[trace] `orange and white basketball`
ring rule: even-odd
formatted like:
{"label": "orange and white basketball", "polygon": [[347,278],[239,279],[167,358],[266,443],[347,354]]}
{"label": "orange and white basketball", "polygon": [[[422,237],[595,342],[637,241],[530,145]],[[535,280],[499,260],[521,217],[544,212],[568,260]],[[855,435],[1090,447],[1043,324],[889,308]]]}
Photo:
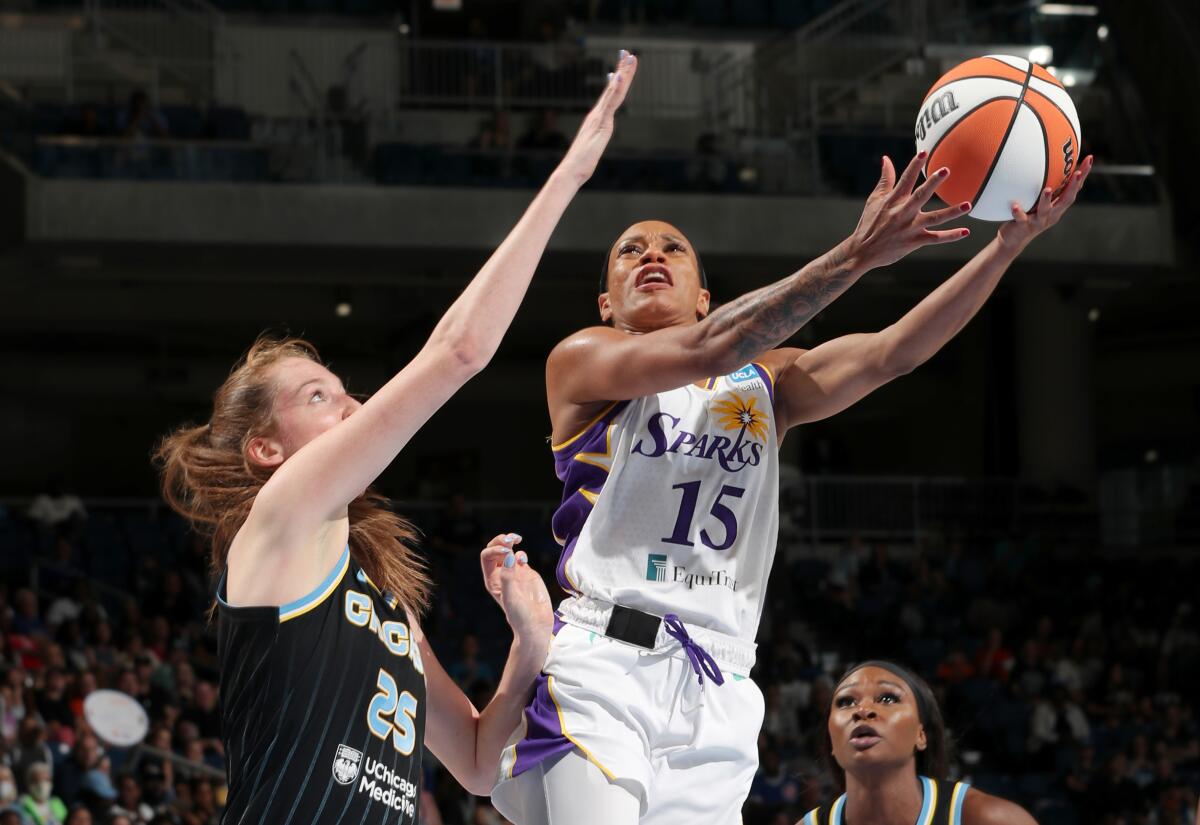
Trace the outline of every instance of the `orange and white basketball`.
{"label": "orange and white basketball", "polygon": [[1012,219],[1010,204],[1016,200],[1026,212],[1034,208],[1042,188],[1058,190],[1077,165],[1081,133],[1076,109],[1062,84],[1044,67],[1010,55],[991,55],[964,61],[941,77],[926,95],[918,114],[915,131],[917,150],[927,152],[925,175],[946,165],[952,173],[936,192],[947,205],[971,201],[971,216],[993,222]]}

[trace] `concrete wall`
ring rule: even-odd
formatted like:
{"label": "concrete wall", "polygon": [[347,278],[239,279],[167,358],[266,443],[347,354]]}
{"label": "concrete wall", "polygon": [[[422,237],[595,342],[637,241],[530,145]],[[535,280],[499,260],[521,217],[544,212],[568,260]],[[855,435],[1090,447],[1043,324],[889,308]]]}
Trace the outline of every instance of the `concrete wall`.
{"label": "concrete wall", "polygon": [[[385,187],[163,183],[108,181],[33,180],[28,187],[27,238],[34,242],[115,242],[339,246],[370,248],[492,249],[504,238],[533,196],[528,191]],[[551,240],[552,250],[594,252],[631,222],[648,217],[670,219],[695,239],[705,255],[814,256],[852,232],[863,205],[859,199],[606,192],[584,192],[577,197]],[[1165,206],[1078,205],[1062,224],[1030,246],[1023,261],[1107,265],[1170,265],[1175,257]],[[994,236],[993,224],[972,221],[973,237],[957,244],[932,247],[917,254],[931,260],[963,260]]]}

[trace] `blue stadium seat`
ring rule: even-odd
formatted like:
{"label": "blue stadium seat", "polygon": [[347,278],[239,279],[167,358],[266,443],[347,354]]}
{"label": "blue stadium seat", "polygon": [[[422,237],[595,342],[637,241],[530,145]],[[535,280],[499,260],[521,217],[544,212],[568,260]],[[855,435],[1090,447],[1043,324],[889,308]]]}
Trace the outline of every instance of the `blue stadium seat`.
{"label": "blue stadium seat", "polygon": [[168,129],[171,137],[181,139],[198,139],[205,136],[205,119],[200,110],[191,106],[171,105],[160,107],[162,113],[167,122]]}
{"label": "blue stadium seat", "polygon": [[245,111],[239,108],[215,106],[211,109],[208,116],[208,126],[209,134],[214,138],[224,140],[248,140],[250,136],[250,123]]}

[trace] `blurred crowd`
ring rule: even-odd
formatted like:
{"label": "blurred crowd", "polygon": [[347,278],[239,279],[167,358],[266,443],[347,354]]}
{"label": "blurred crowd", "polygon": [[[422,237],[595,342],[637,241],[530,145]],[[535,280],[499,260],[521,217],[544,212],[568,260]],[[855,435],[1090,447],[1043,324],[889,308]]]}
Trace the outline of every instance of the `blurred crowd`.
{"label": "blurred crowd", "polygon": [[[932,681],[955,744],[954,775],[1026,805],[1044,825],[1193,825],[1200,768],[1195,686],[1200,680],[1200,640],[1194,607],[1196,564],[1184,554],[1118,559],[1085,550],[947,537],[918,549],[849,541],[831,558],[778,559],[760,634],[756,679],[767,699],[758,771],[745,811],[746,824],[789,825],[833,791],[824,766],[826,717],[835,680],[846,664],[865,658],[886,657],[908,664]],[[21,567],[7,565],[0,590],[0,825],[68,823],[204,825],[219,822],[225,792],[214,635],[205,614],[212,600],[204,544],[177,527],[159,532],[170,549],[138,551],[117,579],[97,574],[113,551],[94,539],[83,503],[61,495],[22,513],[0,513],[0,550],[13,559],[12,536],[29,544]],[[533,564],[550,579],[557,549],[538,518],[475,510],[458,496],[426,523],[425,548],[439,588],[425,626],[447,671],[479,705],[489,700],[509,643],[502,616],[479,584],[478,551],[491,535],[510,530],[523,533]],[[83,719],[83,699],[97,687],[123,690],[146,708],[151,728],[143,748],[123,749],[106,746]],[[430,825],[500,825],[503,821],[485,800],[469,796],[428,756],[422,821]]]}

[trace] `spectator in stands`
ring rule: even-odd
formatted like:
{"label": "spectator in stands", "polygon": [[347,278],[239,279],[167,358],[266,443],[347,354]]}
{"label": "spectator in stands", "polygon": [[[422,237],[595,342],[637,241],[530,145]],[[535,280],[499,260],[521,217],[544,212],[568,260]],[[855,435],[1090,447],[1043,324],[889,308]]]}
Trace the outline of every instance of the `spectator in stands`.
{"label": "spectator in stands", "polygon": [[58,765],[54,777],[54,789],[59,797],[72,802],[78,798],[87,778],[88,773],[98,766],[102,752],[98,739],[92,733],[83,733],[77,740],[71,752],[71,756]]}
{"label": "spectator in stands", "polygon": [[170,786],[165,768],[170,766],[169,762],[156,758],[147,758],[140,763],[138,769],[143,791],[142,800],[157,816],[167,810],[170,800]]}
{"label": "spectator in stands", "polygon": [[33,637],[46,634],[46,627],[39,614],[38,607],[38,597],[33,591],[27,588],[22,588],[16,592],[14,599],[14,611],[11,628],[12,632],[22,636]]}
{"label": "spectator in stands", "polygon": [[218,705],[218,694],[216,686],[210,682],[202,680],[196,683],[192,704],[183,713],[183,719],[194,724],[199,739],[207,747],[220,748],[220,713]]}
{"label": "spectator in stands", "polygon": [[[46,671],[44,687],[37,694],[36,707],[43,721],[48,725],[55,722],[65,727],[73,727],[75,722],[75,715],[71,708],[66,696],[67,677],[65,672],[58,668],[53,668]],[[97,754],[93,752],[89,755],[94,759]]]}
{"label": "spectator in stands", "polygon": [[88,515],[81,499],[76,495],[66,492],[62,478],[55,478],[50,483],[46,491],[35,497],[28,512],[28,517],[42,529],[48,532],[65,534],[73,537],[77,535]]}
{"label": "spectator in stands", "polygon": [[162,139],[168,137],[169,133],[166,119],[160,111],[152,105],[147,94],[141,90],[136,90],[131,94],[128,105],[118,116],[117,129],[120,135],[133,140]]}
{"label": "spectator in stands", "polygon": [[21,722],[24,718],[26,712],[23,699],[23,690],[16,688],[8,682],[0,683],[0,749],[15,742]]}
{"label": "spectator in stands", "polygon": [[108,757],[104,756],[98,761],[97,766],[86,773],[77,798],[90,810],[98,815],[109,808],[118,797],[118,793],[111,780],[111,764]]}
{"label": "spectator in stands", "polygon": [[495,685],[495,673],[491,666],[479,658],[479,644],[477,636],[469,633],[463,636],[460,658],[452,664],[448,672],[453,680],[468,694],[477,683],[482,681],[491,685]]}
{"label": "spectator in stands", "polygon": [[65,825],[92,825],[93,821],[92,815],[89,809],[83,805],[78,805],[70,810],[65,821]]}
{"label": "spectator in stands", "polygon": [[1096,778],[1089,787],[1085,808],[1081,811],[1088,821],[1101,821],[1104,816],[1115,814],[1128,817],[1139,810],[1142,796],[1136,784],[1128,778],[1128,761],[1124,753],[1118,751],[1108,759],[1103,774]]}
{"label": "spectator in stands", "polygon": [[799,784],[789,776],[788,766],[774,746],[769,746],[762,755],[759,767],[754,778],[749,794],[750,800],[768,809],[777,809],[796,801],[800,795]]}
{"label": "spectator in stands", "polygon": [[45,739],[45,727],[37,716],[26,716],[22,721],[16,745],[9,751],[8,758],[14,773],[28,783],[29,770],[35,765],[49,766],[53,765],[53,754]]}
{"label": "spectator in stands", "polygon": [[154,810],[142,800],[142,790],[136,778],[132,774],[126,773],[121,775],[118,781],[118,798],[109,810],[108,814],[110,819],[120,816],[125,817],[130,825],[147,825],[154,816]]}
{"label": "spectator in stands", "polygon": [[564,151],[567,146],[567,138],[557,127],[557,116],[553,109],[542,109],[531,122],[530,127],[518,142],[517,147],[523,151]]}
{"label": "spectator in stands", "polygon": [[11,768],[7,764],[0,763],[0,810],[7,809],[16,805],[18,800],[18,790],[15,777]]}
{"label": "spectator in stands", "polygon": [[512,149],[511,123],[510,114],[505,110],[499,109],[480,121],[477,133],[469,143],[470,148],[478,149],[486,151],[507,152]]}
{"label": "spectator in stands", "polygon": [[1042,694],[1037,698],[1031,718],[1028,751],[1038,764],[1048,770],[1055,766],[1059,745],[1088,742],[1090,734],[1090,726],[1079,705],[1071,699],[1065,686],[1056,683],[1049,698]]}
{"label": "spectator in stands", "polygon": [[984,645],[980,647],[975,656],[976,671],[979,676],[1001,682],[1007,681],[1010,671],[1013,666],[1013,657],[1010,651],[1004,646],[1002,630],[998,627],[991,627],[988,632],[987,639]]}
{"label": "spectator in stands", "polygon": [[1083,744],[1076,748],[1074,760],[1063,783],[1072,809],[1078,811],[1084,810],[1087,804],[1088,795],[1096,780],[1095,748],[1089,744]]}
{"label": "spectator in stands", "polygon": [[51,769],[49,763],[37,762],[27,767],[25,784],[28,792],[21,796],[18,804],[25,816],[35,825],[64,825],[68,812],[67,807],[60,798],[52,795],[52,786]]}

